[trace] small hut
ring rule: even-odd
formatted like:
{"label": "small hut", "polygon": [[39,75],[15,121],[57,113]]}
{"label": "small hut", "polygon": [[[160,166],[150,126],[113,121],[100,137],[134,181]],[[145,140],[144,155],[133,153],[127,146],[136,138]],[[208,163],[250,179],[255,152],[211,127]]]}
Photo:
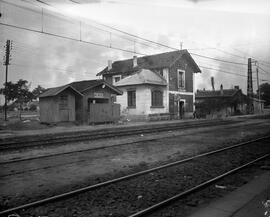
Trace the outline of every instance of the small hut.
{"label": "small hut", "polygon": [[73,82],[69,84],[62,86],[48,89],[43,93],[39,96],[40,117],[40,121],[44,123],[67,122],[91,123],[114,122],[120,119],[120,104],[115,104],[113,100],[117,95],[121,95],[122,93],[118,88],[110,84],[103,80],[84,80],[86,81]]}

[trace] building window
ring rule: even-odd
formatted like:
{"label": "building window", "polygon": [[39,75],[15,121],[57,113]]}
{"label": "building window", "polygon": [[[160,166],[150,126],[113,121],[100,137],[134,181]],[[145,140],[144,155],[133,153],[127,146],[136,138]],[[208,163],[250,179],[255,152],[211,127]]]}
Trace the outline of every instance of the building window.
{"label": "building window", "polygon": [[185,88],[185,71],[181,70],[178,70],[177,72],[178,80],[177,78],[178,84],[178,88],[183,89]]}
{"label": "building window", "polygon": [[127,91],[128,103],[128,107],[136,107],[136,91],[134,90],[129,90],[131,91]]}
{"label": "building window", "polygon": [[68,107],[68,95],[60,95],[60,101],[59,108],[60,110],[65,109],[69,108]]}
{"label": "building window", "polygon": [[163,92],[159,90],[154,90],[153,92],[152,90],[151,97],[151,101],[152,103],[151,102],[152,107],[162,107],[163,105]]}
{"label": "building window", "polygon": [[121,75],[115,75],[117,76],[113,76],[113,85],[114,85],[119,81],[121,80]]}

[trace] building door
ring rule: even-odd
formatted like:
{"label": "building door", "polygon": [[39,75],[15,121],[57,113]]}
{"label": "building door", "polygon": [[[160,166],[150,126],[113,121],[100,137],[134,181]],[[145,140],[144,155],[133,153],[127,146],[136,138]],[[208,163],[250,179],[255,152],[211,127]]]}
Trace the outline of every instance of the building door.
{"label": "building door", "polygon": [[88,112],[89,110],[88,118],[88,122],[91,123],[96,123],[109,122],[112,111],[111,110],[111,104],[109,104],[109,99],[103,98],[89,98],[88,101]]}
{"label": "building door", "polygon": [[179,115],[180,119],[183,119],[184,115],[184,101],[180,100],[182,101],[179,101],[178,110],[179,108]]}

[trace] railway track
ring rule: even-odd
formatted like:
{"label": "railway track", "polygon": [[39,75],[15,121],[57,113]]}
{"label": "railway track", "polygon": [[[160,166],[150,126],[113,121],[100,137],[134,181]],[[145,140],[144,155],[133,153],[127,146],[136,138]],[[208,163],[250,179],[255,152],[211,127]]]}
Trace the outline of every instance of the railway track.
{"label": "railway track", "polygon": [[249,162],[235,168],[215,177],[204,182],[196,186],[186,190],[167,199],[153,205],[145,209],[139,211],[133,214],[128,216],[129,217],[139,217],[146,216],[146,215],[154,213],[155,211],[173,203],[173,202],[198,191],[203,188],[207,187],[212,184],[230,175],[251,165],[267,158],[270,156],[270,154],[266,154]]}
{"label": "railway track", "polygon": [[0,151],[19,150],[17,149],[25,148],[41,146],[47,146],[60,144],[64,144],[74,142],[78,142],[90,140],[95,140],[116,137],[120,137],[132,135],[145,134],[160,132],[165,131],[169,131],[199,127],[216,126],[221,125],[225,125],[242,122],[244,120],[205,120],[201,121],[193,121],[182,123],[171,123],[164,125],[148,125],[140,128],[136,127],[126,127],[111,129],[96,130],[90,131],[86,131],[74,134],[54,135],[40,136],[36,138],[32,137],[23,137],[13,141],[10,141],[7,139],[0,141]]}
{"label": "railway track", "polygon": [[[28,161],[47,159],[54,157],[63,156],[72,156],[73,154],[80,153],[88,153],[92,151],[106,149],[106,148],[119,147],[134,144],[142,144],[142,145],[146,142],[155,141],[160,139],[158,138],[146,138],[136,141],[126,142],[109,145],[108,146],[92,147],[84,149],[81,149],[63,152],[59,153],[55,153],[44,155],[25,158],[17,159],[6,161],[4,161],[0,162],[0,165],[5,165],[23,162]],[[47,169],[64,166],[80,163],[87,161],[87,159],[78,159],[80,160],[71,161],[59,163],[55,165],[46,166],[37,168],[29,169],[21,171],[14,171],[11,173],[5,173],[5,172],[0,175],[0,178],[15,175],[42,170]],[[178,135],[172,135],[168,134],[170,135],[164,136],[163,135],[162,139],[166,138],[170,138],[180,136]],[[230,126],[230,129],[235,128],[239,128],[239,126]],[[249,127],[254,125],[254,123],[250,124],[244,126]]]}
{"label": "railway track", "polygon": [[[37,201],[1,211],[0,215],[5,215],[16,212],[23,209],[27,209],[38,206],[73,197],[84,192],[88,192],[98,190],[110,185],[133,179],[139,177],[143,175],[148,175],[155,172],[159,172],[163,170],[189,162],[205,157],[214,156],[218,154],[223,152],[245,147],[249,145],[267,140],[269,140],[270,136],[266,136],[259,138],[241,143],[228,147],[205,153],[201,154],[181,160],[150,169],[142,171],[107,181],[89,186],[75,190],[51,197],[47,198]],[[133,217],[138,216],[142,216],[170,203],[178,199],[194,192],[225,177],[258,161],[266,158],[270,156],[268,148],[268,153],[256,158],[255,160],[253,159],[248,162],[236,167],[217,176],[208,180],[198,184],[187,190],[186,190],[179,194],[174,195],[164,200],[139,211],[129,216]]]}

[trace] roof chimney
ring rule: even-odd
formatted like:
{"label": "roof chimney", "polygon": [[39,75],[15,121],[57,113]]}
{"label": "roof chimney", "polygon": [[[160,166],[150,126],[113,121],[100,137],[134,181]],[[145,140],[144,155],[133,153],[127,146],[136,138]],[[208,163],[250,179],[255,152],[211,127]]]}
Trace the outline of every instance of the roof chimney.
{"label": "roof chimney", "polygon": [[137,56],[133,56],[133,68],[137,67],[138,66],[137,61]]}
{"label": "roof chimney", "polygon": [[220,94],[223,95],[223,85],[221,83],[220,88]]}
{"label": "roof chimney", "polygon": [[112,60],[108,60],[108,71],[112,69]]}
{"label": "roof chimney", "polygon": [[211,80],[212,90],[215,91],[214,82],[214,77],[211,77]]}

